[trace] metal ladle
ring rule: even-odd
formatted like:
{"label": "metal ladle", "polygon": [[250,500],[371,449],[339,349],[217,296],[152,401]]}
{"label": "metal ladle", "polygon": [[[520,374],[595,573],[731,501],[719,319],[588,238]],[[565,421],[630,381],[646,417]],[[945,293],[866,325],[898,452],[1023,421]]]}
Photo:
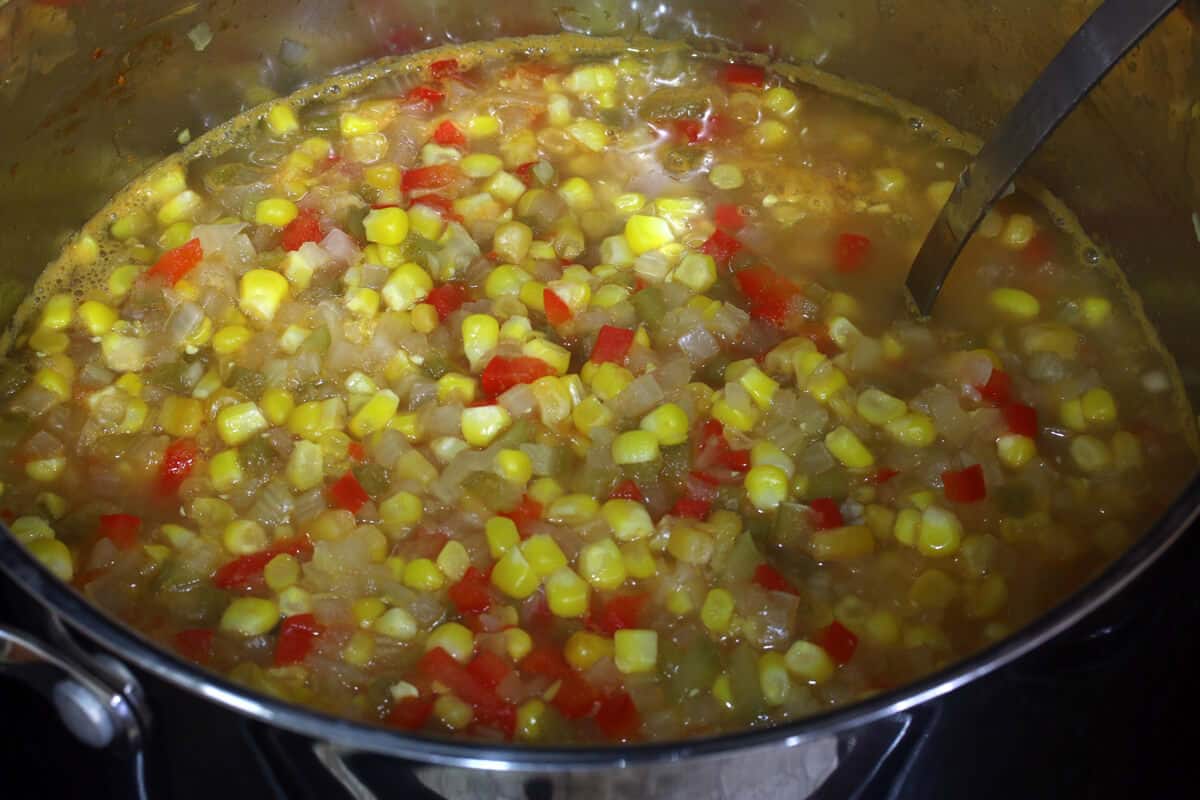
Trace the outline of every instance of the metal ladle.
{"label": "metal ladle", "polygon": [[1106,0],[1078,29],[999,124],[974,159],[960,175],[949,198],[929,231],[908,273],[906,285],[919,314],[928,316],[958,255],[988,210],[1006,189],[1026,161],[1078,103],[1133,46],[1178,4],[1179,0]]}

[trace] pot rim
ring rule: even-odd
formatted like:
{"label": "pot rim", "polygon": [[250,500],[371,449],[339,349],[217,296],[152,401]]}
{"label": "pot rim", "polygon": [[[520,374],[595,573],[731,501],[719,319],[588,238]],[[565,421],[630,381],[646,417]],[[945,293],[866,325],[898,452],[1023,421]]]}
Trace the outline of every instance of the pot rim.
{"label": "pot rim", "polygon": [[1117,594],[1165,553],[1200,514],[1200,475],[1194,473],[1176,499],[1140,540],[1102,573],[1050,611],[1004,640],[921,680],[830,711],[770,727],[701,738],[639,744],[578,747],[511,746],[413,735],[346,719],[272,698],[235,684],[167,651],[122,623],[112,619],[31,557],[4,526],[0,526],[0,570],[84,636],[160,679],[250,718],[354,751],[369,752],[437,765],[500,770],[587,770],[727,755],[738,751],[774,745],[794,746],[819,737],[840,734],[940,697],[1007,664],[1067,630]]}

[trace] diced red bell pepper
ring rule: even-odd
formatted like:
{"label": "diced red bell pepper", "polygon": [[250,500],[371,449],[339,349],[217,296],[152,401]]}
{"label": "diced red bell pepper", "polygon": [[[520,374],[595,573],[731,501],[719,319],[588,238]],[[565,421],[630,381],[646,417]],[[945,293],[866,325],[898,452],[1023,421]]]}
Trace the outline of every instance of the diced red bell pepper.
{"label": "diced red bell pepper", "polygon": [[739,230],[744,226],[746,221],[742,214],[739,206],[735,204],[718,204],[714,211],[714,220],[717,228],[736,233]]}
{"label": "diced red bell pepper", "polygon": [[700,120],[690,119],[664,120],[651,124],[656,133],[665,132],[672,139],[676,141],[686,141],[692,144],[709,142],[726,137],[731,133],[730,119],[720,114],[708,113]]}
{"label": "diced red bell pepper", "polygon": [[809,505],[813,513],[815,527],[819,530],[838,528],[845,524],[838,504],[832,498],[817,498],[810,501]]}
{"label": "diced red bell pepper", "polygon": [[310,613],[292,615],[284,619],[280,625],[274,656],[275,666],[284,666],[301,662],[309,655],[316,640],[324,631],[324,627],[318,623],[314,615]]}
{"label": "diced red bell pepper", "polygon": [[416,87],[408,92],[405,98],[407,102],[424,104],[431,109],[441,103],[445,98],[445,93],[438,90],[432,87],[423,85]]}
{"label": "diced red bell pepper", "polygon": [[635,337],[635,330],[608,325],[603,325],[599,331],[590,357],[591,361],[597,363],[612,362],[623,365]]}
{"label": "diced red bell pepper", "polygon": [[781,327],[787,320],[791,299],[801,291],[796,284],[765,265],[760,265],[738,272],[735,277],[740,290],[750,302],[750,313],[752,317],[762,319]]}
{"label": "diced red bell pepper", "polygon": [[429,69],[431,76],[437,79],[444,79],[457,76],[461,70],[458,60],[450,58],[435,61],[430,64]]}
{"label": "diced red bell pepper", "polygon": [[712,503],[708,500],[687,495],[683,495],[677,499],[670,512],[672,516],[702,520],[708,517]]}
{"label": "diced red bell pepper", "polygon": [[567,719],[581,719],[591,715],[596,709],[601,697],[600,693],[578,673],[572,671],[562,678],[558,690],[550,704],[555,708]]}
{"label": "diced red bell pepper", "polygon": [[370,497],[351,470],[347,472],[329,487],[328,494],[330,500],[337,507],[357,514],[360,508],[369,501]]}
{"label": "diced red bell pepper", "polygon": [[762,88],[765,82],[766,74],[764,68],[756,65],[736,64],[729,64],[724,68],[722,76],[726,83],[737,85],[747,85]]}
{"label": "diced red bell pepper", "polygon": [[700,252],[710,256],[720,265],[727,267],[732,259],[742,248],[741,242],[730,234],[718,228],[701,246]]}
{"label": "diced red bell pepper", "polygon": [[1016,403],[1011,403],[1003,408],[1003,414],[1010,432],[1036,439],[1038,432],[1037,410],[1032,406]]}
{"label": "diced red bell pepper", "polygon": [[671,126],[676,136],[681,139],[685,139],[690,143],[696,143],[700,141],[703,133],[703,122],[698,120],[690,119],[680,119],[672,121]]}
{"label": "diced red bell pepper", "polygon": [[718,456],[718,463],[733,471],[740,472],[748,472],[751,466],[750,461],[750,450],[737,450],[726,447],[722,451]]}
{"label": "diced red bell pepper", "polygon": [[412,200],[411,205],[423,205],[428,206],[436,210],[446,220],[459,222],[463,222],[463,217],[454,211],[453,203],[450,199],[438,194],[425,194]]}
{"label": "diced red bell pepper", "polygon": [[514,169],[514,173],[527,187],[532,185],[534,181],[533,168],[537,165],[538,161],[530,161],[521,164]]}
{"label": "diced red bell pepper", "polygon": [[387,722],[390,726],[403,730],[412,731],[422,729],[433,711],[433,701],[422,697],[411,697],[394,702],[389,711]]}
{"label": "diced red bell pepper", "polygon": [[605,735],[614,740],[628,740],[633,738],[640,732],[641,724],[640,714],[631,697],[623,691],[605,697],[601,702],[595,717],[597,725]]}
{"label": "diced red bell pepper", "polygon": [[570,308],[562,298],[550,288],[544,288],[543,293],[543,301],[545,314],[550,324],[557,327],[570,321],[573,315]]}
{"label": "diced red bell pepper", "polygon": [[530,536],[529,527],[532,523],[541,519],[542,505],[527,495],[522,498],[521,503],[514,509],[500,513],[500,515],[513,521],[522,537]]}
{"label": "diced red bell pepper", "polygon": [[98,521],[98,538],[107,538],[121,550],[127,550],[136,545],[138,541],[142,523],[141,517],[129,514],[111,514],[101,516]]}
{"label": "diced red bell pepper", "polygon": [[163,253],[147,273],[148,277],[161,278],[168,286],[173,286],[197,265],[203,259],[203,250],[199,238],[193,238],[185,244]]}
{"label": "diced red bell pepper", "polygon": [[819,631],[815,637],[815,642],[823,648],[838,665],[849,663],[855,653],[858,643],[858,637],[851,631],[836,620]]}
{"label": "diced red bell pepper", "polygon": [[174,637],[174,644],[177,651],[187,659],[204,666],[211,660],[214,631],[210,629],[189,629],[178,632]]}
{"label": "diced red bell pepper", "polygon": [[539,359],[527,356],[508,357],[494,356],[488,363],[480,377],[481,386],[488,397],[496,397],[513,387],[520,384],[531,383],[539,378],[555,374],[555,370],[547,363]]}
{"label": "diced red bell pepper", "polygon": [[600,612],[593,617],[592,626],[597,630],[610,636],[618,630],[638,627],[641,614],[649,599],[649,594],[644,592],[615,596],[605,602]]}
{"label": "diced red bell pepper", "polygon": [[488,580],[481,571],[474,567],[469,567],[460,580],[448,589],[448,596],[461,614],[481,614],[489,609],[492,601]]}
{"label": "diced red bell pepper", "polygon": [[466,301],[468,296],[466,288],[460,284],[454,283],[447,283],[432,290],[424,301],[434,306],[437,311],[440,321],[444,321],[451,313],[461,307]]}
{"label": "diced red bell pepper", "polygon": [[303,560],[311,557],[313,546],[306,536],[303,535],[275,543],[266,550],[240,557],[221,566],[212,577],[213,583],[219,588],[227,590],[242,590],[252,586],[261,577],[264,568],[275,556],[286,553]]}
{"label": "diced red bell pepper", "polygon": [[993,406],[1002,407],[1011,403],[1011,376],[1003,370],[993,369],[986,384],[976,387],[985,403]]}
{"label": "diced red bell pepper", "polygon": [[961,503],[973,503],[984,499],[987,493],[984,475],[981,465],[975,464],[961,470],[955,471],[944,471],[942,475],[944,494],[946,498],[952,502]]}
{"label": "diced red bell pepper", "polygon": [[899,471],[893,468],[885,467],[879,467],[871,477],[872,482],[878,485],[882,485],[887,483],[894,477],[899,474]]}
{"label": "diced red bell pepper", "polygon": [[640,489],[634,481],[630,479],[621,482],[610,492],[609,499],[622,499],[633,500],[640,503],[644,503],[645,499]]}
{"label": "diced red bell pepper", "polygon": [[1020,257],[1023,264],[1033,267],[1039,266],[1055,256],[1057,249],[1056,241],[1053,234],[1047,231],[1039,231],[1030,240],[1020,252]]}
{"label": "diced red bell pepper", "polygon": [[312,209],[302,209],[295,218],[284,227],[281,236],[281,245],[285,251],[296,251],[309,242],[321,242],[323,235],[317,214]]}
{"label": "diced red bell pepper", "polygon": [[442,188],[454,182],[460,174],[459,170],[452,164],[439,164],[430,166],[405,170],[402,177],[402,189],[406,192],[419,189],[437,189]]}
{"label": "diced red bell pepper", "polygon": [[169,444],[165,450],[163,460],[160,465],[158,480],[158,490],[160,494],[165,496],[175,494],[184,480],[190,475],[199,451],[195,441],[188,439],[179,439]]}
{"label": "diced red bell pepper", "polygon": [[494,690],[512,671],[512,667],[503,658],[489,650],[483,649],[469,662],[465,669],[482,684]]}
{"label": "diced red bell pepper", "polygon": [[771,565],[764,563],[757,566],[754,573],[754,582],[770,591],[778,591],[798,596],[798,591],[790,581]]}
{"label": "diced red bell pepper", "polygon": [[522,672],[531,675],[537,675],[556,680],[562,680],[571,674],[572,670],[558,650],[552,647],[543,645],[536,647],[520,661],[519,666]]}
{"label": "diced red bell pepper", "polygon": [[491,688],[458,662],[443,649],[439,647],[427,652],[418,663],[419,670],[429,679],[441,682],[456,696],[473,707],[478,721],[484,724],[496,727],[511,735],[515,716],[515,707],[499,698]]}
{"label": "diced red bell pepper", "polygon": [[367,457],[365,446],[360,442],[351,442],[347,448],[348,457],[355,463],[361,463],[365,461]]}
{"label": "diced red bell pepper", "polygon": [[467,144],[467,139],[464,133],[450,120],[445,120],[434,130],[433,139],[438,145],[460,148],[465,148]]}
{"label": "diced red bell pepper", "polygon": [[871,251],[871,240],[867,237],[851,233],[843,233],[838,236],[835,247],[835,264],[838,271],[845,273],[857,271],[863,266]]}

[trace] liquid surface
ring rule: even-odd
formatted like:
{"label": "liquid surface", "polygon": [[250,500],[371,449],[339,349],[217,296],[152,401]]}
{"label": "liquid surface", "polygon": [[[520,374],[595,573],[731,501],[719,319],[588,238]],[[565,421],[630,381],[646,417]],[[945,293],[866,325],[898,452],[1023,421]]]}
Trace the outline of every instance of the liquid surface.
{"label": "liquid surface", "polygon": [[1070,593],[1125,549],[1170,501],[1194,462],[1187,417],[1169,364],[1114,274],[1058,208],[1019,192],[1003,199],[967,248],[929,324],[908,318],[900,290],[906,267],[966,156],[905,118],[746,62],[718,63],[673,47],[627,50],[544,40],[385,63],[233,122],[135,183],[79,235],[29,304],[0,377],[2,509],[10,528],[44,564],[100,606],[184,656],[266,693],[406,730],[555,744],[670,739],[778,723],[906,683],[1005,636]]}

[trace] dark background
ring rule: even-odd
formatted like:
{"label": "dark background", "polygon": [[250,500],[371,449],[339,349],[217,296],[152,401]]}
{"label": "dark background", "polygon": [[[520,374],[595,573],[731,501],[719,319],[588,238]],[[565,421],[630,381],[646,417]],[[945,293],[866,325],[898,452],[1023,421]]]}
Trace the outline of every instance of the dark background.
{"label": "dark background", "polygon": [[[1067,636],[991,676],[944,698],[923,740],[909,748],[887,781],[864,788],[852,796],[863,798],[1107,798],[1196,796],[1192,738],[1187,732],[1200,707],[1195,677],[1200,661],[1200,603],[1200,531],[1192,530],[1163,558],[1108,607]],[[155,711],[171,736],[159,738],[159,749],[152,756],[171,782],[168,800],[227,800],[335,796],[304,776],[288,776],[262,768],[267,760],[248,730],[228,713],[180,698],[171,690],[160,689]],[[10,681],[0,679],[0,717],[6,733],[0,741],[0,796],[13,800],[29,797],[95,800],[125,796],[111,762],[64,734],[51,707]],[[420,798],[420,790],[406,791],[402,782],[390,796]],[[0,598],[0,619],[10,623],[15,611]]]}

